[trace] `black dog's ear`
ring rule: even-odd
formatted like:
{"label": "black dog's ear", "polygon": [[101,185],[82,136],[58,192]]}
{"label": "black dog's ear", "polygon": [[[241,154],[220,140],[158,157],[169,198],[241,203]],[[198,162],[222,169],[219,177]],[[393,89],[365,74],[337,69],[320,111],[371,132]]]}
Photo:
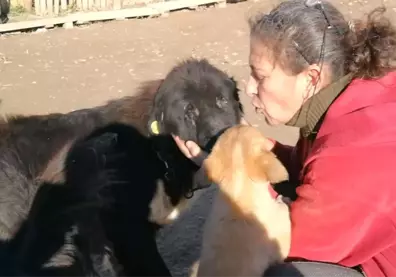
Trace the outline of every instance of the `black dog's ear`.
{"label": "black dog's ear", "polygon": [[153,102],[152,103],[153,105],[150,110],[148,116],[147,129],[150,135],[156,135],[160,133],[158,120],[157,117],[160,104],[159,105],[160,101],[159,99],[161,96],[157,94],[164,80],[162,79],[158,79],[160,80],[152,80],[144,82],[139,86],[138,91],[139,94],[143,94],[148,95],[148,96],[153,98]]}
{"label": "black dog's ear", "polygon": [[148,130],[150,135],[158,135],[162,133],[164,131],[161,128],[164,117],[164,114],[162,105],[162,101],[156,97],[153,102],[154,102],[149,114],[147,125]]}
{"label": "black dog's ear", "polygon": [[186,119],[191,122],[191,123],[195,125],[195,123],[199,115],[199,111],[195,106],[190,103],[185,106],[185,119]]}

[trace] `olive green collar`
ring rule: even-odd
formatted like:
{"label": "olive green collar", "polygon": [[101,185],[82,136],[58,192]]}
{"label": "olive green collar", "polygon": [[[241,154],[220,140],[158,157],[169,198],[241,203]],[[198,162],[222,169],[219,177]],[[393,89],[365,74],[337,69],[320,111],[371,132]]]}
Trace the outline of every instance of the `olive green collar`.
{"label": "olive green collar", "polygon": [[316,128],[319,122],[330,106],[333,102],[352,80],[352,74],[349,74],[342,77],[336,81],[327,86],[306,101],[301,108],[286,125],[301,128],[301,134],[305,137],[317,132]]}

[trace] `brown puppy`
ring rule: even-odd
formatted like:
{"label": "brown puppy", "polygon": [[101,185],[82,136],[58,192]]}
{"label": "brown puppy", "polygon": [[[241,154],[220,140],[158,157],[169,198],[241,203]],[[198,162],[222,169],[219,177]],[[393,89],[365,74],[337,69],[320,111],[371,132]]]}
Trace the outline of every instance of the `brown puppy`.
{"label": "brown puppy", "polygon": [[211,214],[207,220],[204,232],[201,254],[197,276],[262,276],[265,270],[272,264],[283,261],[290,251],[291,227],[288,205],[271,197],[269,190],[270,183],[277,183],[288,179],[287,171],[273,153],[268,151],[264,148],[265,138],[258,130],[251,126],[239,125],[227,130],[218,140],[202,168],[210,182],[218,184],[220,190],[214,201]]}

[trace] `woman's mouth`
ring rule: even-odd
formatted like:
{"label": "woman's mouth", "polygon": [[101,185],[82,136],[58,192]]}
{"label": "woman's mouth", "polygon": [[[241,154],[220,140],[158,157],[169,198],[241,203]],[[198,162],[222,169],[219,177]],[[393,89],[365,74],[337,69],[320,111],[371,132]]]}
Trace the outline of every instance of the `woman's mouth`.
{"label": "woman's mouth", "polygon": [[261,104],[259,99],[256,97],[255,96],[252,100],[252,104],[254,108],[256,113],[259,114],[264,114],[264,112]]}
{"label": "woman's mouth", "polygon": [[258,107],[255,107],[255,112],[256,114],[260,114],[265,115],[264,112],[264,110]]}

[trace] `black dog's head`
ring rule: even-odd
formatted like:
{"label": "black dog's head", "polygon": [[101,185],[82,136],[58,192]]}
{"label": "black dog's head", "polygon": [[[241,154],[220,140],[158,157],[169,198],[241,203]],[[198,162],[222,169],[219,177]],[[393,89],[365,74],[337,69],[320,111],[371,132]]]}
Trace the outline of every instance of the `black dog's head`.
{"label": "black dog's head", "polygon": [[220,133],[226,129],[239,123],[243,112],[239,99],[237,86],[235,81],[226,74],[212,65],[205,59],[201,60],[191,59],[181,63],[172,70],[166,77],[160,86],[154,100],[154,104],[150,114],[149,127],[150,134],[173,134],[179,136],[184,140],[193,140],[202,148],[209,150]]}

